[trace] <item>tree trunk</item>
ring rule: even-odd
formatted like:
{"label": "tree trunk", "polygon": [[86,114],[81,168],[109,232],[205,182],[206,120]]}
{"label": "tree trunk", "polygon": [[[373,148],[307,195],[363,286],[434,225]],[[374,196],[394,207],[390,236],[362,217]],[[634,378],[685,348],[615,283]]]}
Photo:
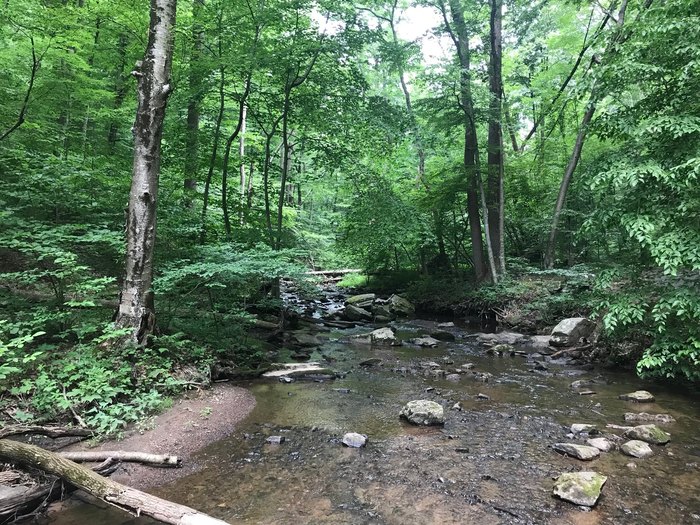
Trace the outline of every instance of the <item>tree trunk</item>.
{"label": "tree trunk", "polygon": [[[554,264],[558,226],[571,179],[580,159],[588,128],[594,114],[599,97],[598,90],[594,81],[587,107],[580,125],[573,150],[563,176],[552,220],[552,224],[544,258],[544,268],[549,269],[553,268]],[[612,17],[609,12],[601,26],[601,32],[609,18],[613,18],[617,25],[616,30],[612,33],[604,51],[603,56],[617,53],[620,45],[631,35],[623,33],[623,27],[625,22],[628,0],[622,0],[616,16]],[[647,9],[651,6],[652,0],[646,0],[642,6],[636,16],[641,16],[642,11]],[[598,64],[605,59],[594,55],[591,60],[591,66]]]}
{"label": "tree trunk", "polygon": [[503,175],[504,170],[502,128],[502,95],[503,91],[502,80],[502,0],[491,0],[489,85],[490,96],[488,134],[488,188],[487,199],[489,230],[489,235],[494,257],[498,265],[498,273],[505,274],[505,259],[503,251],[503,224],[504,220]]}
{"label": "tree trunk", "polygon": [[239,182],[240,186],[239,189],[241,204],[241,211],[240,222],[243,223],[243,203],[247,188],[246,179],[245,150],[245,137],[247,126],[247,108],[245,105],[243,108],[241,131],[239,137],[239,159],[240,163],[239,168]]}
{"label": "tree trunk", "polygon": [[554,259],[556,244],[556,238],[558,231],[558,226],[568,190],[573,174],[578,164],[582,151],[588,127],[594,114],[596,108],[595,103],[591,100],[582,120],[576,139],[574,147],[561,182],[559,192],[552,219],[552,223],[544,260],[544,268],[551,269],[554,265]]}
{"label": "tree trunk", "polygon": [[134,137],[134,156],[131,188],[126,226],[127,246],[126,273],[121,292],[116,325],[133,329],[129,338],[136,345],[143,345],[155,326],[154,296],[151,289],[153,274],[153,260],[156,235],[156,212],[163,124],[168,97],[171,91],[170,76],[176,8],[176,0],[151,0],[149,37],[143,62],[138,63],[134,74],[138,79],[138,107],[133,131]]}
{"label": "tree trunk", "polygon": [[460,77],[460,98],[459,103],[464,115],[465,132],[463,161],[467,180],[467,209],[472,246],[472,260],[474,267],[476,282],[483,281],[487,274],[484,259],[481,222],[479,212],[479,190],[477,180],[477,171],[478,141],[475,122],[473,99],[471,89],[471,82],[469,36],[460,0],[450,0],[450,9],[455,27],[453,32],[444,5],[441,6],[443,16],[450,35],[456,47],[461,68]]}
{"label": "tree trunk", "polygon": [[199,163],[199,133],[200,107],[202,99],[202,67],[201,58],[204,41],[204,32],[200,21],[205,0],[193,0],[192,13],[193,22],[192,33],[192,50],[189,67],[189,98],[187,112],[187,123],[184,168],[184,178],[185,206],[191,208],[193,204],[193,199],[197,186]]}
{"label": "tree trunk", "polygon": [[[119,59],[114,72],[114,102],[113,107],[116,112],[122,105],[126,96],[126,84],[124,71],[126,66],[126,57],[127,37],[123,32],[118,35],[117,47],[117,51]],[[107,140],[108,153],[113,154],[115,150],[118,138],[119,122],[117,117],[113,115],[109,127]]]}
{"label": "tree trunk", "polygon": [[212,153],[210,161],[204,189],[201,222],[201,227],[199,240],[200,244],[204,244],[206,239],[206,222],[211,184],[216,163],[217,154],[220,136],[221,127],[225,108],[225,71],[223,65],[220,69],[219,98],[219,109],[216,121],[212,149]]}
{"label": "tree trunk", "polygon": [[145,515],[164,523],[176,525],[226,525],[224,522],[185,506],[177,504],[117,483],[103,477],[89,469],[60,456],[35,446],[4,439],[0,441],[0,455],[4,460],[29,466],[57,476],[96,497],[132,515]]}

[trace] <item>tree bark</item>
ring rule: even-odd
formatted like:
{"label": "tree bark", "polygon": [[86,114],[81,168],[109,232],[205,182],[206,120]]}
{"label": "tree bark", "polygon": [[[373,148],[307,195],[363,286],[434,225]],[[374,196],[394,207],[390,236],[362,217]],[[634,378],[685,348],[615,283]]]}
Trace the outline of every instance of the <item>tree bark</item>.
{"label": "tree bark", "polygon": [[224,525],[225,522],[199,512],[191,508],[168,501],[120,484],[103,477],[89,469],[60,456],[35,446],[4,439],[0,441],[0,457],[10,462],[30,466],[60,477],[73,485],[114,506],[133,515],[145,515],[164,523],[175,525]]}
{"label": "tree bark", "polygon": [[127,244],[126,273],[122,288],[116,322],[117,326],[132,329],[130,341],[141,347],[155,328],[155,316],[154,297],[151,289],[153,274],[153,260],[156,235],[156,213],[163,125],[167,101],[171,91],[170,78],[176,10],[176,0],[151,0],[150,11],[149,37],[144,58],[133,73],[138,79],[138,109],[133,129],[134,139],[134,159],[126,227]]}

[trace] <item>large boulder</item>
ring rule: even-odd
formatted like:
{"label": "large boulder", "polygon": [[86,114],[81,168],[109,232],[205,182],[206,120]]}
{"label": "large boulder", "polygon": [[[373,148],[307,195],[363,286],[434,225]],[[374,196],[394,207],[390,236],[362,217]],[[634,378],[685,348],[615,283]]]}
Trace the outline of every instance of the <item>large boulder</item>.
{"label": "large boulder", "polygon": [[407,300],[402,297],[398,295],[391,295],[388,300],[388,305],[392,313],[398,316],[407,317],[413,315],[415,312],[415,306]]}
{"label": "large boulder", "polygon": [[376,295],[372,293],[362,294],[349,297],[346,301],[346,305],[352,305],[361,308],[365,309],[371,306],[376,298]]}
{"label": "large boulder", "polygon": [[376,303],[372,305],[372,313],[376,319],[386,319],[391,320],[396,317],[392,312],[388,304],[380,304]]}
{"label": "large boulder", "polygon": [[557,479],[554,485],[553,494],[558,497],[566,501],[579,505],[591,507],[595,505],[600,495],[603,486],[607,480],[607,477],[595,472],[573,472],[561,474]]}
{"label": "large boulder", "polygon": [[573,457],[583,461],[589,461],[600,456],[600,451],[598,448],[591,446],[568,443],[557,443],[553,445],[553,449],[561,454]]}
{"label": "large boulder", "polygon": [[583,338],[589,337],[597,325],[586,318],[569,318],[561,321],[552,331],[550,340],[550,344],[556,346],[571,346],[576,344]]}
{"label": "large boulder", "polygon": [[624,433],[625,437],[635,440],[640,440],[651,444],[660,445],[667,444],[670,440],[670,435],[654,424],[649,424],[643,425],[636,426],[628,430]]}
{"label": "large boulder", "polygon": [[362,308],[352,305],[347,305],[343,311],[343,316],[346,320],[351,321],[359,321],[366,320],[368,321],[372,319],[372,314],[368,311]]}
{"label": "large boulder", "polygon": [[407,403],[401,411],[400,417],[407,419],[410,423],[427,426],[436,425],[443,425],[445,420],[443,407],[438,403],[428,400],[415,400]]}

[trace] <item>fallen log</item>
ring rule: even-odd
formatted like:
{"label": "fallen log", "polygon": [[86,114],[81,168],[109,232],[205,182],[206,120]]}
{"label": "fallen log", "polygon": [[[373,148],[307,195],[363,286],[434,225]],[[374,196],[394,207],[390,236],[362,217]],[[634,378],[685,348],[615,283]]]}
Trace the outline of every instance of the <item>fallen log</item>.
{"label": "fallen log", "polygon": [[85,428],[50,427],[45,426],[23,425],[14,425],[0,429],[0,439],[15,435],[30,434],[35,434],[42,435],[53,438],[68,437],[89,437],[95,434],[92,430]]}
{"label": "fallen log", "polygon": [[58,455],[35,446],[4,439],[0,443],[0,459],[32,467],[57,476],[101,500],[135,516],[145,515],[163,523],[175,525],[225,525],[225,522],[199,512],[189,507],[168,501],[107,479],[80,465]]}
{"label": "fallen log", "polygon": [[359,273],[362,271],[359,269],[339,269],[337,270],[327,270],[307,271],[305,275],[321,275],[325,276],[342,275],[353,273]]}
{"label": "fallen log", "polygon": [[[0,524],[16,521],[23,518],[41,511],[52,501],[58,499],[63,495],[72,492],[75,488],[53,477],[50,481],[28,488],[23,492],[0,498]],[[119,466],[119,461],[109,459],[91,469],[101,475],[109,475]]]}
{"label": "fallen log", "polygon": [[166,455],[152,454],[140,452],[122,451],[70,451],[68,452],[60,452],[59,455],[74,462],[93,462],[104,461],[110,458],[123,462],[135,462],[164,467],[179,467],[182,461],[177,455]]}

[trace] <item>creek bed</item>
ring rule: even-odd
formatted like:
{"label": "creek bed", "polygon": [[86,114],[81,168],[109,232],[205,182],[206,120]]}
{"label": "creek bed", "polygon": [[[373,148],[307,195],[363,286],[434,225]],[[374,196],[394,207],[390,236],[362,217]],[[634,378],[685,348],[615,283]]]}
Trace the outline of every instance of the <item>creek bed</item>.
{"label": "creek bed", "polygon": [[[547,370],[536,369],[532,358],[487,356],[482,347],[456,328],[457,341],[429,349],[411,346],[373,347],[340,343],[337,338],[368,331],[368,327],[333,332],[311,358],[332,360],[330,366],[348,375],[335,381],[283,383],[264,379],[243,383],[257,398],[257,407],[233,435],[202,450],[196,459],[204,466],[199,472],[154,490],[155,494],[193,507],[234,524],[552,524],[700,524],[700,408],[698,393],[643,381],[631,375],[546,363]],[[571,423],[592,423],[606,433],[606,423],[625,425],[624,412],[669,413],[677,422],[663,426],[673,437],[666,447],[654,447],[653,457],[637,460],[613,451],[586,463],[554,453],[550,445],[563,441],[584,442],[567,438]],[[591,469],[609,477],[598,505],[589,511],[551,497],[553,478],[562,472]],[[50,517],[50,522],[63,525],[91,523],[114,524],[153,523],[147,519],[128,519],[116,511],[77,504]],[[402,406],[411,399],[429,399],[443,404],[447,418],[444,428],[416,428],[397,418]],[[420,364],[431,360],[449,369],[472,362],[474,372],[491,374],[487,383],[477,374],[464,374],[459,382],[428,378]],[[619,400],[617,395],[645,388],[656,395],[656,403],[640,405]],[[345,432],[358,432],[369,436],[367,448],[349,450],[339,442]],[[576,379],[595,379],[594,395],[581,395],[569,386]],[[398,336],[412,337],[429,323],[398,325]],[[358,364],[371,356],[383,359],[379,366],[363,367]],[[285,436],[282,445],[265,444],[267,436]],[[451,409],[458,402],[463,410]]]}

